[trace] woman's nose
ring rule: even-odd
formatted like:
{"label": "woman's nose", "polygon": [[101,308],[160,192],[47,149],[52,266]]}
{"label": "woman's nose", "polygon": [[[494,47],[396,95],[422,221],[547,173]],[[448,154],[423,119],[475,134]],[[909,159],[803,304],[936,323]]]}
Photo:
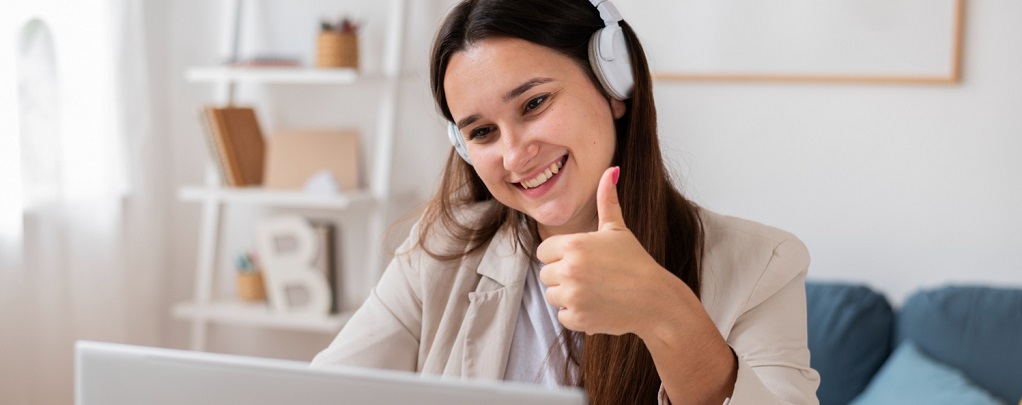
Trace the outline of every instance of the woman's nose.
{"label": "woman's nose", "polygon": [[513,172],[528,168],[531,161],[538,153],[538,145],[532,141],[531,137],[527,136],[521,128],[515,128],[510,131],[504,131],[502,138],[504,145],[503,161],[505,169]]}

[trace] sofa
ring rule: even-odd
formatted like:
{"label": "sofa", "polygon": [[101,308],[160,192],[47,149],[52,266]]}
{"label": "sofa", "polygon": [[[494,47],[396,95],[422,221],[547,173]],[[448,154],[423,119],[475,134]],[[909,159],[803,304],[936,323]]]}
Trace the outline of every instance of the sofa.
{"label": "sofa", "polygon": [[822,382],[817,392],[821,405],[916,404],[1019,404],[1022,397],[1022,290],[960,285],[921,290],[910,296],[898,310],[894,310],[885,296],[865,285],[810,280],[807,285],[808,336],[812,367],[820,373]]}

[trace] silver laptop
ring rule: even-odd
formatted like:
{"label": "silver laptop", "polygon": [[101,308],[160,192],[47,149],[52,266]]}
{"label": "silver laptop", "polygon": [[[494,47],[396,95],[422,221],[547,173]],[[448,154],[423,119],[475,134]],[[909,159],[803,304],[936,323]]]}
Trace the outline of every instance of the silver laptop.
{"label": "silver laptop", "polygon": [[533,385],[492,381],[462,381],[405,372],[345,367],[311,368],[304,362],[84,341],[78,341],[75,348],[75,396],[77,405],[162,404],[225,404],[254,405],[277,404],[464,404],[510,405],[515,404],[544,405],[584,405],[587,401],[582,390],[565,388],[552,389]]}

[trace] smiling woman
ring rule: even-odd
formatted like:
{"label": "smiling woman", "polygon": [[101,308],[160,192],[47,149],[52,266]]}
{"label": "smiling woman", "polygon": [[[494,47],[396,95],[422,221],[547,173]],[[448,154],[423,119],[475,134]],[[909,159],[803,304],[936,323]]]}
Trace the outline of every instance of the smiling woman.
{"label": "smiling woman", "polygon": [[582,387],[593,404],[668,403],[674,398],[697,404],[787,403],[814,404],[819,376],[808,364],[804,281],[809,259],[803,243],[785,231],[704,210],[685,198],[670,181],[661,156],[650,75],[646,57],[634,33],[608,0],[465,0],[455,7],[441,26],[432,51],[431,86],[440,113],[451,122],[452,148],[436,195],[370,297],[331,344],[312,361],[316,365],[340,364],[401,369],[433,374]]}

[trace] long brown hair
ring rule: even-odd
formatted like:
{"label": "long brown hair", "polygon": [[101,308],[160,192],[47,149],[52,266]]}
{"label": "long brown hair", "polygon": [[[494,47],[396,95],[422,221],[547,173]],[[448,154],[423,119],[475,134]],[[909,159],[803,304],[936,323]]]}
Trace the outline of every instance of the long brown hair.
{"label": "long brown hair", "polygon": [[[616,145],[613,164],[622,167],[617,187],[625,222],[649,254],[661,265],[684,282],[698,295],[700,291],[700,259],[703,244],[702,229],[696,205],[689,201],[675,188],[665,167],[659,146],[651,77],[644,51],[631,27],[622,20],[621,25],[630,49],[635,86],[623,117],[616,121]],[[444,76],[451,56],[479,40],[495,37],[519,38],[554,50],[569,57],[582,67],[597,88],[603,89],[588,62],[588,43],[591,35],[604,26],[597,10],[586,0],[465,0],[451,11],[439,29],[431,55],[431,87],[440,114],[451,120],[444,87]],[[500,204],[488,204],[481,221],[468,223],[457,219],[459,209],[494,199],[474,170],[451,149],[439,189],[428,205],[420,226],[420,247],[437,260],[455,260],[481,250],[503,227],[512,232],[519,248],[532,253],[538,243],[535,221],[522,213]],[[577,366],[576,384],[585,388],[592,404],[617,404],[655,401],[661,381],[651,357],[642,340],[632,334],[617,336],[598,334],[587,336],[569,332],[565,334],[570,362]],[[424,244],[427,235],[438,230],[459,242],[457,251],[434,251]],[[581,350],[576,346],[577,339],[584,339]],[[566,367],[568,378],[572,367]]]}

